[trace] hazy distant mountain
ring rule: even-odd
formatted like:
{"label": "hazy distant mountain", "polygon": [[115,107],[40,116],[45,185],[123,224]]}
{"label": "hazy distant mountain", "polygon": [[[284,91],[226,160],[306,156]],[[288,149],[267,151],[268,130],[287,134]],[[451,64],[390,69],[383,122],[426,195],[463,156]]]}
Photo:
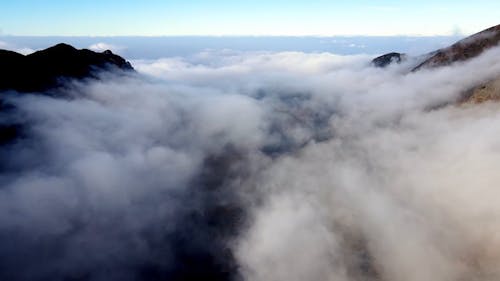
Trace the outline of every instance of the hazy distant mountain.
{"label": "hazy distant mountain", "polygon": [[34,92],[46,90],[61,85],[65,78],[78,78],[94,77],[97,71],[113,68],[128,71],[133,69],[130,63],[121,57],[114,54],[109,50],[99,53],[86,49],[78,50],[71,46],[66,44],[59,44],[26,56],[14,52],[0,49],[0,90],[15,90],[21,92]]}

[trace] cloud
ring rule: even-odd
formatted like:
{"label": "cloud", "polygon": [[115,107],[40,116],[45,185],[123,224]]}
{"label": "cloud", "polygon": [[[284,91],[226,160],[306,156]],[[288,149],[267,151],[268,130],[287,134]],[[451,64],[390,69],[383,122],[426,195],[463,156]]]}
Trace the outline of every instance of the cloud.
{"label": "cloud", "polygon": [[417,280],[498,279],[500,252],[498,245],[498,174],[495,168],[500,156],[497,141],[500,115],[496,103],[467,106],[453,105],[463,92],[500,74],[498,47],[473,60],[447,67],[407,74],[412,62],[381,69],[370,67],[368,56],[340,56],[329,54],[209,51],[194,56],[134,61],[139,74],[125,77],[106,74],[101,81],[73,82],[60,91],[73,98],[65,99],[42,95],[9,95],[5,100],[16,108],[4,121],[23,125],[23,138],[0,148],[0,235],[0,280],[82,279],[87,280],[358,280]]}
{"label": "cloud", "polygon": [[91,50],[98,52],[102,52],[108,50],[110,50],[115,53],[119,53],[126,49],[125,47],[121,46],[114,45],[103,42],[99,42],[94,44],[93,44],[88,47]]}
{"label": "cloud", "polygon": [[[265,190],[267,203],[254,209],[254,223],[239,244],[238,256],[248,280],[455,280],[463,278],[476,278],[487,275],[494,279],[500,274],[495,265],[499,261],[498,240],[494,231],[498,226],[494,218],[498,214],[495,163],[500,156],[495,144],[499,132],[491,129],[499,114],[497,104],[487,104],[476,107],[447,106],[436,110],[427,109],[441,97],[451,102],[455,95],[469,88],[468,82],[460,81],[468,69],[479,69],[495,75],[499,75],[498,60],[490,60],[499,53],[497,49],[472,62],[451,67],[398,77],[371,84],[357,74],[358,84],[364,91],[356,91],[356,84],[343,80],[351,85],[351,90],[343,93],[345,111],[339,116],[332,115],[330,125],[334,137],[326,142],[308,144],[299,154],[286,156],[274,163],[259,179],[259,187]],[[489,73],[477,74],[473,79],[489,79]],[[478,229],[478,223],[485,227]]]}

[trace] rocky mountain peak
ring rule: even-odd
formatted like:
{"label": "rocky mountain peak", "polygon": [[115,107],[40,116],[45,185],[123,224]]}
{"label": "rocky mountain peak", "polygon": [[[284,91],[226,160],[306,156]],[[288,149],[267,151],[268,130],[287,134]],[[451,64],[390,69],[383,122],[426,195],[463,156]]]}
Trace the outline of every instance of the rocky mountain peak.
{"label": "rocky mountain peak", "polygon": [[131,64],[120,56],[114,54],[110,51],[106,51],[99,53],[84,49],[79,50],[68,44],[61,43],[43,50],[41,50],[26,56],[10,51],[4,50],[0,50],[0,91],[13,90],[20,92],[37,92],[60,86],[62,80],[67,79],[97,78],[97,73],[101,71],[117,70],[124,71],[133,71]]}

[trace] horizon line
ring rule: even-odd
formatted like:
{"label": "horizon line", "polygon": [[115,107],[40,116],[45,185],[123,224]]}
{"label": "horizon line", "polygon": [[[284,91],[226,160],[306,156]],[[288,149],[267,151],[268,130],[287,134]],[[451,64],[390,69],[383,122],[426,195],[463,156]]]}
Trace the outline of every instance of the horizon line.
{"label": "horizon line", "polygon": [[271,38],[269,37],[277,38],[281,37],[296,38],[319,38],[342,37],[413,37],[460,37],[472,35],[473,33],[469,34],[437,34],[433,35],[423,34],[413,34],[373,35],[341,35],[343,34],[335,35],[316,35],[312,34],[308,35],[258,35],[246,34],[236,35],[238,34],[228,35],[187,34],[183,35],[27,35],[5,34],[0,34],[0,37],[38,37],[36,38],[56,37],[79,38],[79,37],[94,38],[110,38],[112,37],[117,38],[134,37],[145,38],[186,37],[202,37],[223,38],[250,37]]}

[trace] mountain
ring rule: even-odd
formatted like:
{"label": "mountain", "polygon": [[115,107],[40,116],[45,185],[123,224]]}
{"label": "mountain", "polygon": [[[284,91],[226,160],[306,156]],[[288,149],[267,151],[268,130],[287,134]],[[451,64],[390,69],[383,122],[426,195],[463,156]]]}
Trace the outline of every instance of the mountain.
{"label": "mountain", "polygon": [[372,64],[376,67],[380,67],[382,68],[387,66],[392,63],[399,63],[403,61],[406,57],[406,55],[401,53],[393,52],[391,53],[385,54],[376,58],[372,60]]}
{"label": "mountain", "polygon": [[488,49],[497,46],[500,41],[500,25],[498,25],[487,29],[461,40],[449,47],[436,51],[427,59],[414,68],[413,71],[417,71],[424,68],[431,68],[449,65],[456,62],[463,61],[476,57]]}
{"label": "mountain", "polygon": [[86,49],[79,50],[67,44],[59,44],[52,47],[25,56],[12,51],[0,50],[0,91],[13,90],[20,92],[38,92],[61,86],[66,79],[96,78],[99,71],[117,70],[128,71],[133,71],[131,64],[121,57],[108,50],[101,53],[94,52]]}
{"label": "mountain", "polygon": [[[426,68],[434,68],[449,65],[456,62],[463,61],[476,57],[488,49],[497,46],[500,42],[500,24],[489,28],[459,41],[451,46],[423,55],[426,59],[413,68],[412,71],[417,71]],[[391,52],[375,58],[372,61],[372,65],[379,67],[385,67],[392,63],[398,63],[405,60],[404,54],[395,52]]]}

